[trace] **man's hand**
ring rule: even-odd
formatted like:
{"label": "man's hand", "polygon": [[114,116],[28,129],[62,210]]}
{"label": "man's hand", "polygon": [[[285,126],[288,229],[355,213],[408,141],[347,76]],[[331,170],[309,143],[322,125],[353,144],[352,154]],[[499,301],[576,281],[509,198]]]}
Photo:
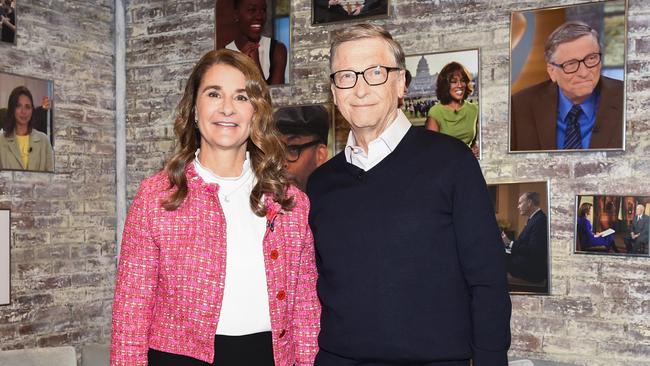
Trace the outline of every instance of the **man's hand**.
{"label": "man's hand", "polygon": [[506,247],[509,247],[510,245],[510,240],[504,232],[502,230],[501,235],[501,237],[503,242]]}

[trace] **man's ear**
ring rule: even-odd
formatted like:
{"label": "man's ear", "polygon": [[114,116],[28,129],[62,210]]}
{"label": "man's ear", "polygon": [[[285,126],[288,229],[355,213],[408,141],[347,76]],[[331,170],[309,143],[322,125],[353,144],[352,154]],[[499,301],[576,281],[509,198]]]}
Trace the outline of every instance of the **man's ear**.
{"label": "man's ear", "polygon": [[557,82],[556,81],[555,75],[556,67],[554,66],[549,63],[546,64],[547,68],[547,72],[549,76],[549,77],[553,82]]}
{"label": "man's ear", "polygon": [[406,93],[405,94],[406,88],[406,72],[405,70],[401,70],[399,71],[398,84],[398,89],[399,87],[398,94],[398,98],[403,98]]}
{"label": "man's ear", "polygon": [[337,105],[335,89],[336,88],[334,84],[332,83],[330,83],[331,92],[332,96],[333,103],[335,106]]}
{"label": "man's ear", "polygon": [[325,163],[328,159],[328,149],[326,145],[324,144],[320,144],[317,146],[316,157],[316,165],[319,166]]}

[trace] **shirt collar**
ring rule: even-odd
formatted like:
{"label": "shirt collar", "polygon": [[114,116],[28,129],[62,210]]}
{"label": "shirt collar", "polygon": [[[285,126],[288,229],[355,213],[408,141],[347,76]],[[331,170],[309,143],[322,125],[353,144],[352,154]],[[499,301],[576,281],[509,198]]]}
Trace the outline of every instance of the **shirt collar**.
{"label": "shirt collar", "polygon": [[[593,117],[596,111],[597,95],[597,90],[594,90],[591,94],[586,100],[579,104],[584,114],[587,118],[587,120],[592,120]],[[573,106],[573,104],[563,92],[561,88],[558,87],[559,93],[559,115],[564,122],[568,114]]]}
{"label": "shirt collar", "polygon": [[366,154],[362,148],[357,145],[356,140],[352,131],[350,131],[348,137],[345,149],[345,155],[346,159],[350,164],[352,154],[360,154],[365,157],[371,157],[373,150],[383,148],[387,151],[386,156],[396,148],[399,143],[406,134],[411,125],[411,123],[401,110],[397,108],[397,116],[377,138],[368,143],[368,150]]}
{"label": "shirt collar", "polygon": [[246,151],[245,159],[243,163],[242,172],[239,177],[222,177],[218,175],[214,172],[201,164],[198,158],[200,150],[199,147],[195,152],[195,158],[193,162],[195,171],[205,182],[224,181],[237,181],[244,178],[251,171],[249,151]]}
{"label": "shirt collar", "polygon": [[530,220],[537,212],[541,210],[541,208],[536,209],[531,215],[530,215],[528,219]]}

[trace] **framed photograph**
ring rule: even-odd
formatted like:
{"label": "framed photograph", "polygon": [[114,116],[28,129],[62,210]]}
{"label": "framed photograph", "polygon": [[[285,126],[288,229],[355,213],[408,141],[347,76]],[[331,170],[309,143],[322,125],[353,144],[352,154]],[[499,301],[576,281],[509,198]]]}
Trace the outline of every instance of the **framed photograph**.
{"label": "framed photograph", "polygon": [[389,16],[389,0],[312,0],[312,25],[340,22],[359,21],[380,18],[385,18]]}
{"label": "framed photograph", "polygon": [[400,107],[415,127],[420,126],[456,137],[473,149],[475,156],[480,157],[480,121],[479,98],[479,49],[474,49],[414,55],[406,56],[407,78],[408,91]]}
{"label": "framed photograph", "polygon": [[291,38],[290,22],[291,2],[287,0],[217,0],[215,4],[215,45],[216,49],[226,48],[245,53],[255,61],[263,75],[269,85],[279,85],[289,83],[290,72]]}
{"label": "framed photograph", "polygon": [[6,305],[10,303],[10,245],[11,241],[10,226],[10,210],[0,209],[0,305]]}
{"label": "framed photograph", "polygon": [[305,190],[307,181],[313,171],[328,160],[334,153],[334,132],[332,111],[333,105],[329,103],[313,104],[282,106],[275,109],[274,116],[283,141],[286,145],[286,171],[289,177],[297,187]]}
{"label": "framed photograph", "polygon": [[623,150],[625,143],[625,85],[626,35],[626,0],[616,0],[518,12],[512,12],[510,30],[510,98],[509,152],[540,152],[611,150]]}
{"label": "framed photograph", "polygon": [[53,107],[53,85],[52,81],[0,72],[0,170],[15,170],[49,172],[54,172]]}
{"label": "framed photograph", "polygon": [[605,195],[578,195],[576,199],[575,252],[581,253],[635,256],[649,256],[648,242],[650,226],[650,196],[639,196],[631,195],[627,196]]}
{"label": "framed photograph", "polygon": [[507,260],[508,284],[511,293],[543,294],[549,294],[550,288],[549,222],[549,186],[547,181],[526,181],[488,184],[488,189],[494,202],[496,219],[501,231],[501,235]]}
{"label": "framed photograph", "polygon": [[17,26],[16,17],[16,6],[17,0],[0,0],[0,47],[4,44],[15,45],[16,43]]}

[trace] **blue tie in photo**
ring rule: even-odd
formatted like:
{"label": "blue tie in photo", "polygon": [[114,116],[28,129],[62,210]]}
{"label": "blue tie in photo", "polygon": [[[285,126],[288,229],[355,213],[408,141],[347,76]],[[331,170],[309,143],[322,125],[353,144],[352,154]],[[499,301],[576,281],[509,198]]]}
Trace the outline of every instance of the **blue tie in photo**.
{"label": "blue tie in photo", "polygon": [[578,105],[573,105],[573,106],[567,116],[567,125],[564,145],[564,149],[582,149],[582,140],[578,118],[583,109]]}

